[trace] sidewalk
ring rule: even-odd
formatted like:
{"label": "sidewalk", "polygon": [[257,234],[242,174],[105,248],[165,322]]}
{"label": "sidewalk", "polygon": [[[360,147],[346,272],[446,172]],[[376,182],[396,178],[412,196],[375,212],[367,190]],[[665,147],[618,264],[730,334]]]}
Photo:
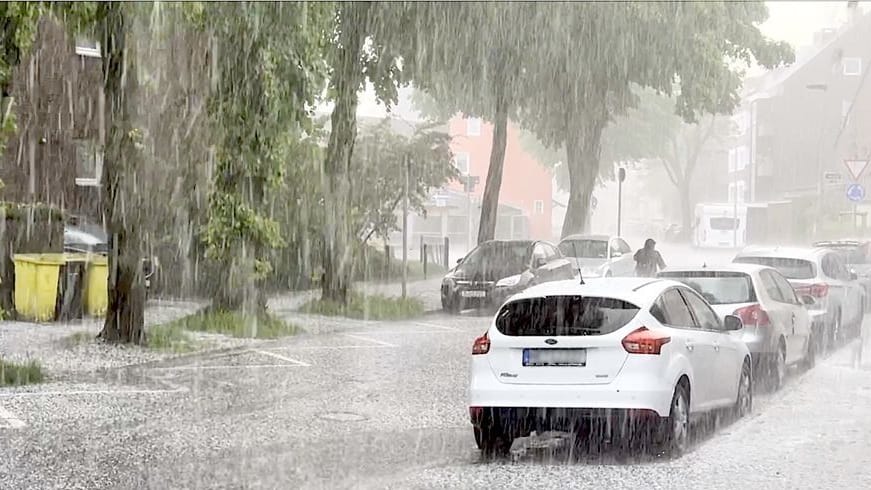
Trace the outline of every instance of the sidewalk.
{"label": "sidewalk", "polygon": [[[38,360],[44,369],[55,379],[78,372],[86,372],[163,359],[175,355],[171,353],[153,351],[136,346],[103,344],[92,341],[84,342],[73,342],[68,339],[77,333],[92,339],[98,335],[105,321],[101,318],[87,318],[69,322],[35,323],[20,321],[0,321],[0,358],[15,362]],[[165,323],[194,313],[203,307],[201,303],[185,301],[153,300],[146,303],[145,314],[146,331],[149,326]]]}
{"label": "sidewalk", "polygon": [[[423,301],[425,311],[441,310],[440,289],[442,276],[422,280],[412,281],[407,282],[407,296]],[[271,310],[276,312],[296,310],[306,302],[320,297],[320,289],[315,290],[293,291],[279,294],[269,299],[268,306]],[[401,282],[384,283],[378,282],[361,282],[354,284],[353,290],[368,295],[377,294],[397,297],[401,296]]]}

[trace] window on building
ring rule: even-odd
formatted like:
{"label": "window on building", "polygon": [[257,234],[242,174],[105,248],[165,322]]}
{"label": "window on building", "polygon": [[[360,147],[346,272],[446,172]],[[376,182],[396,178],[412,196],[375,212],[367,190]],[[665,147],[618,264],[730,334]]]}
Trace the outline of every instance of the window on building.
{"label": "window on building", "polygon": [[544,214],[544,201],[542,200],[535,200],[534,203],[534,213],[537,214]]}
{"label": "window on building", "polygon": [[103,150],[101,146],[97,144],[92,140],[86,140],[75,140],[76,156],[76,175],[75,184],[81,186],[99,186],[101,180],[103,165]]}
{"label": "window on building", "polygon": [[730,203],[735,201],[735,194],[736,188],[734,183],[730,183],[728,186],[728,200]]}
{"label": "window on building", "polygon": [[470,157],[468,153],[464,152],[459,152],[454,155],[454,164],[458,171],[463,175],[468,175],[470,167]]}
{"label": "window on building", "polygon": [[101,57],[101,46],[99,42],[83,38],[78,38],[76,41],[75,50],[76,54],[89,57]]}
{"label": "window on building", "polygon": [[848,57],[843,59],[843,74],[846,76],[857,76],[861,74],[862,70],[862,62],[861,58],[855,57]]}
{"label": "window on building", "polygon": [[467,118],[466,121],[466,132],[467,136],[479,136],[481,133],[481,118]]}

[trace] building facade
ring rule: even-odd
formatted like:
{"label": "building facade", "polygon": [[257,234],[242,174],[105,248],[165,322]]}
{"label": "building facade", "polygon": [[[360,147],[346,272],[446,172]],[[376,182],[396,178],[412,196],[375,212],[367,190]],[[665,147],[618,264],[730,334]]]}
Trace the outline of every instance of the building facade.
{"label": "building facade", "polygon": [[782,230],[781,242],[805,243],[810,240],[844,233],[852,228],[858,233],[864,228],[862,216],[868,211],[864,203],[851,201],[846,194],[849,184],[871,185],[867,172],[854,178],[844,163],[849,160],[867,161],[871,156],[871,84],[868,80],[868,69],[871,62],[871,15],[858,13],[839,29],[825,29],[816,34],[814,47],[800,52],[796,63],[747,82],[741,108],[736,115],[742,129],[729,157],[730,199],[744,199],[756,207],[771,203],[788,206],[789,226]]}
{"label": "building facade", "polygon": [[4,200],[19,202],[34,202],[51,203],[75,214],[97,218],[100,211],[100,182],[102,171],[102,145],[105,133],[104,116],[105,101],[102,90],[102,72],[99,45],[71,40],[62,26],[44,18],[39,24],[34,44],[29,54],[13,71],[11,94],[14,99],[18,131],[9,140],[0,165],[0,177],[5,185],[2,191]]}

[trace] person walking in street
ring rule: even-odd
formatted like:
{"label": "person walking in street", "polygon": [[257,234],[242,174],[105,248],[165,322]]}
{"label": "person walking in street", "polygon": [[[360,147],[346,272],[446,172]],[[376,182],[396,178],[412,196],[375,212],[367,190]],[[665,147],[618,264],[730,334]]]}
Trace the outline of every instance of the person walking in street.
{"label": "person walking in street", "polygon": [[634,258],[636,265],[635,269],[637,277],[654,277],[658,271],[664,269],[666,265],[659,251],[655,250],[656,242],[650,238],[645,241],[644,247],[635,253]]}

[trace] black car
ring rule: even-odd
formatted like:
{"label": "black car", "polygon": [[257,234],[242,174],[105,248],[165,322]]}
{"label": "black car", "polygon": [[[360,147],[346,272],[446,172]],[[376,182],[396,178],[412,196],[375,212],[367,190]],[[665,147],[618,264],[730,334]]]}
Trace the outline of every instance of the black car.
{"label": "black car", "polygon": [[457,312],[469,308],[498,307],[510,296],[533,285],[551,281],[570,279],[578,276],[570,261],[565,258],[555,245],[544,241],[524,240],[514,240],[508,241],[494,240],[482,243],[459,261],[457,266],[444,277],[441,288],[441,299],[444,310],[451,312]]}

